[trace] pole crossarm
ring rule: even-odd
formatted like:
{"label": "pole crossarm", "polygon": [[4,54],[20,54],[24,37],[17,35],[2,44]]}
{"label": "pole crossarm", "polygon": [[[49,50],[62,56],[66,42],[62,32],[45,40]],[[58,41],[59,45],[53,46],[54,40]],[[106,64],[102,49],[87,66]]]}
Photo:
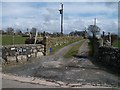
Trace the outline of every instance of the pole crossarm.
{"label": "pole crossarm", "polygon": [[63,5],[64,4],[60,3],[61,4],[61,8],[59,9],[61,17],[61,35],[63,35]]}

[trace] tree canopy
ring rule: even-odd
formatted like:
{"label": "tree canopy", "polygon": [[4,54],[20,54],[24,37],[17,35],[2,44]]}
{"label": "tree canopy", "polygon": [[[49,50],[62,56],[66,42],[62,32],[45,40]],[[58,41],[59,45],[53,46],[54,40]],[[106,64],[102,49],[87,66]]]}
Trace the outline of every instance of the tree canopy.
{"label": "tree canopy", "polygon": [[89,25],[88,27],[88,31],[93,34],[95,35],[99,33],[101,29],[96,25]]}

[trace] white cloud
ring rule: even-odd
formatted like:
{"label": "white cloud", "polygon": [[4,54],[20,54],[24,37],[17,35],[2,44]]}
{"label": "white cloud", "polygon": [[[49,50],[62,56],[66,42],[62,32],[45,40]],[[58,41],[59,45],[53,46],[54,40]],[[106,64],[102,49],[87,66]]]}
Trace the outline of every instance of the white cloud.
{"label": "white cloud", "polygon": [[118,12],[117,11],[118,7],[117,6],[117,2],[116,4],[112,4],[111,7],[107,7],[106,4],[102,3],[101,4],[99,3],[94,3],[90,2],[92,3],[65,3],[64,5],[65,9],[65,13],[72,14],[74,13],[77,14],[81,13],[79,14],[90,13],[96,14],[99,13],[104,13],[102,14],[107,13],[109,13],[107,14],[112,13]]}
{"label": "white cloud", "polygon": [[28,0],[30,1],[26,0],[2,0],[0,1],[7,2],[118,2],[120,0],[90,0],[92,1],[88,0]]}
{"label": "white cloud", "polygon": [[112,33],[116,33],[117,35],[118,31],[118,23],[115,21],[101,21],[101,23],[99,23],[100,28],[101,26],[102,31],[111,32]]}
{"label": "white cloud", "polygon": [[0,3],[0,29],[2,29],[2,3]]}
{"label": "white cloud", "polygon": [[[16,28],[20,28],[23,30],[25,30],[27,28],[37,27],[40,30],[44,31],[55,32],[60,31],[60,15],[58,10],[59,8],[59,3],[46,3],[46,5],[40,6],[32,6],[32,3],[21,3],[17,2],[15,3],[5,3],[5,7],[3,4],[3,24],[4,22],[3,27],[11,26]],[[85,26],[86,27],[91,24],[93,24],[93,19],[96,18],[98,19],[97,25],[101,27],[103,31],[104,30],[107,31],[116,32],[117,26],[117,16],[114,16],[114,14],[117,15],[117,3],[108,4],[104,3],[101,4],[101,3],[64,3],[64,27],[65,33],[75,30],[83,30]],[[91,16],[86,14],[90,14],[91,12]],[[87,16],[84,16],[85,15]]]}
{"label": "white cloud", "polygon": [[33,8],[29,6],[24,3],[3,3],[3,16],[6,16],[17,17],[15,16],[19,17],[25,15],[27,16],[28,15],[32,12],[34,12],[32,11],[36,12],[35,8]]}

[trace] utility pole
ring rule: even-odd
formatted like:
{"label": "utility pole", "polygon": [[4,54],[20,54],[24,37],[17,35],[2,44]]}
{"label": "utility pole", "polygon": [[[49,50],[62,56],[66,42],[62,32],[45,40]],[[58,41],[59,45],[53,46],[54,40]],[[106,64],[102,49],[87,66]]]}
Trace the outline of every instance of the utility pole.
{"label": "utility pole", "polygon": [[96,18],[94,18],[94,25],[96,25]]}
{"label": "utility pole", "polygon": [[95,53],[96,46],[95,48],[96,44],[95,41],[95,37],[96,25],[96,18],[94,18],[94,26],[93,31],[94,29],[93,33],[93,37],[92,48],[93,56],[95,56],[96,52]]}
{"label": "utility pole", "polygon": [[95,37],[96,27],[96,18],[94,18],[94,26],[93,31],[94,29],[93,34],[93,39]]}
{"label": "utility pole", "polygon": [[84,37],[85,40],[87,37],[87,30],[85,26]]}
{"label": "utility pole", "polygon": [[63,5],[64,4],[60,3],[61,4],[61,8],[59,9],[61,16],[61,35],[63,35]]}
{"label": "utility pole", "polygon": [[96,27],[96,18],[94,18],[94,26],[93,31],[94,29],[93,34],[93,40],[95,37],[95,33],[96,29],[95,31]]}

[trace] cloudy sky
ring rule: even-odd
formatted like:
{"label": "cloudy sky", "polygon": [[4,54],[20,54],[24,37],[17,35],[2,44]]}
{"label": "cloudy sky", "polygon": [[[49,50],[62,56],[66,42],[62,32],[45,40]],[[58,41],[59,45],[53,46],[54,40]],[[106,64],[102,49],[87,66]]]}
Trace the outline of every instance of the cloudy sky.
{"label": "cloudy sky", "polygon": [[[1,3],[0,4],[0,8],[2,8],[2,10],[0,10],[2,12],[2,16],[1,14],[0,17],[2,17],[2,23],[0,23],[0,26],[2,26],[2,28],[12,27],[16,28],[20,28],[23,31],[27,31],[26,28],[32,29],[30,28],[35,27],[40,31],[55,32],[59,32],[60,30],[60,16],[59,12],[60,4],[59,2],[3,2]],[[101,31],[116,33],[118,33],[118,3],[116,2],[63,2],[64,6],[64,33],[68,33],[75,30],[82,31],[86,27],[89,25],[93,24],[94,17],[95,18],[97,18],[97,24],[101,29]]]}

